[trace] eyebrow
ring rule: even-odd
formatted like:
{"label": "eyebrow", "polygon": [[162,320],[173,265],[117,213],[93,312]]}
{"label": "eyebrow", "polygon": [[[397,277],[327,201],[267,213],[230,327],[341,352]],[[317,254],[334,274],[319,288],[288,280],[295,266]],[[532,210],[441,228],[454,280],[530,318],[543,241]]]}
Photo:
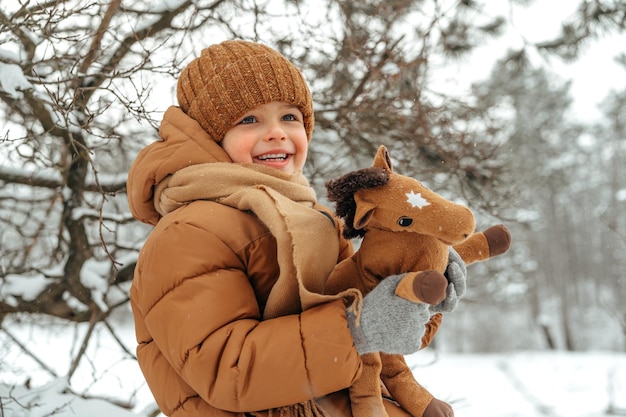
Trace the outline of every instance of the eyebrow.
{"label": "eyebrow", "polygon": [[300,110],[298,106],[294,104],[288,103],[284,103],[282,106],[283,108],[288,109],[295,109]]}

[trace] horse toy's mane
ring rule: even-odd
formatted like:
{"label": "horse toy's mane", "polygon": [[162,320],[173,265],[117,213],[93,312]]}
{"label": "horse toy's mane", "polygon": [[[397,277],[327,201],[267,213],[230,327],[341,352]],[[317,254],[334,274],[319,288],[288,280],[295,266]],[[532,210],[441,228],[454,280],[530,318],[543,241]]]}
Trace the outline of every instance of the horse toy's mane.
{"label": "horse toy's mane", "polygon": [[[344,221],[343,234],[347,239],[362,237],[361,246],[352,256],[339,263],[328,278],[325,290],[327,294],[336,294],[348,288],[358,288],[365,296],[383,279],[392,275],[404,274],[395,294],[411,301],[435,305],[445,299],[449,284],[444,274],[447,266],[449,250],[452,246],[467,264],[487,259],[505,252],[510,246],[510,234],[504,225],[493,226],[483,232],[474,232],[475,222],[472,212],[466,207],[447,200],[425,187],[417,180],[393,172],[390,156],[385,147],[381,145],[371,167],[352,172],[326,183],[329,200],[335,203],[335,211]],[[437,400],[417,382],[402,355],[371,353],[362,355],[363,369],[362,375],[350,388],[352,414],[361,417],[386,417],[382,399],[381,380],[394,399],[414,417],[429,417],[436,414]],[[422,347],[427,346],[439,327],[442,314],[435,314],[425,328],[414,330],[423,333]]]}
{"label": "horse toy's mane", "polygon": [[358,229],[354,227],[355,214],[357,206],[354,195],[357,191],[382,186],[389,182],[390,176],[388,171],[379,167],[371,167],[356,171],[342,181],[329,182],[327,188],[329,200],[335,202],[335,213],[344,220],[343,236],[348,239],[363,237],[366,231],[365,229]]}

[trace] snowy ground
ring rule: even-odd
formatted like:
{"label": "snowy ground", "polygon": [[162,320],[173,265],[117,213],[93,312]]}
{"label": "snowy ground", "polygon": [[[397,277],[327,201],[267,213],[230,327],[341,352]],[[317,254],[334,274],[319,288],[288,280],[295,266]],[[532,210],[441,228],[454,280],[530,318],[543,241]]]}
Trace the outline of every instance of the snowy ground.
{"label": "snowy ground", "polygon": [[626,415],[626,354],[602,353],[523,352],[509,354],[487,355],[441,355],[431,366],[421,366],[425,355],[413,355],[410,359],[416,378],[436,396],[453,404],[456,417],[540,417],[544,416],[581,417],[593,417],[613,415]]}
{"label": "snowy ground", "polygon": [[[593,417],[617,415],[626,416],[626,354],[606,353],[523,352],[505,354],[479,355],[436,355],[431,351],[425,351],[407,358],[419,380],[436,396],[453,404],[456,417]],[[64,392],[66,384],[60,379],[43,386],[27,389],[23,387],[11,388],[7,385],[0,385],[0,417],[42,417],[46,416],[67,417],[73,416],[90,417],[146,417],[151,401],[149,392],[141,382],[141,375],[132,361],[123,365],[124,373],[107,392],[109,397],[128,398],[131,391],[135,410],[126,410],[98,400],[86,400]]]}

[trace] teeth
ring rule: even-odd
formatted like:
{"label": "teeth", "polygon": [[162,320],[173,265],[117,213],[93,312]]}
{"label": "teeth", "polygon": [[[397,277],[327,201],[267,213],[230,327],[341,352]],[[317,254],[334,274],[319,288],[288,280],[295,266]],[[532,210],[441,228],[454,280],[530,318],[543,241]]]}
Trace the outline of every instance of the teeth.
{"label": "teeth", "polygon": [[258,159],[262,160],[273,159],[285,159],[287,158],[287,154],[283,154],[267,154],[258,156]]}

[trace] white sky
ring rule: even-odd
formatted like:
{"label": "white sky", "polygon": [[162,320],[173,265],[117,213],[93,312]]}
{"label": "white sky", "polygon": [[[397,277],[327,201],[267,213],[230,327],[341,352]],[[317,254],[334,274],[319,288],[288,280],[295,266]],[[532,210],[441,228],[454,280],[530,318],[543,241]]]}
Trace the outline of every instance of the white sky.
{"label": "white sky", "polygon": [[[507,34],[489,42],[487,46],[479,48],[469,57],[438,71],[432,87],[460,95],[469,88],[472,82],[486,79],[489,75],[494,62],[505,54],[508,49],[519,48],[524,41],[533,42],[549,40],[558,35],[562,22],[570,18],[574,13],[579,1],[565,0],[535,1],[533,5],[528,7],[511,7],[508,0],[485,0],[486,6],[485,13],[490,16],[503,15],[513,22]],[[626,33],[597,40],[588,45],[580,59],[570,65],[554,58],[549,62],[537,60],[547,66],[566,80],[572,80],[571,93],[575,100],[574,113],[583,121],[591,122],[597,121],[600,115],[597,106],[611,89],[620,90],[626,88],[626,69],[615,63],[614,59],[619,53],[626,52]],[[28,83],[22,75],[13,70],[19,67],[9,64],[0,64],[0,89],[14,96],[20,96],[19,89],[27,87]]]}
{"label": "white sky", "polygon": [[[535,1],[532,6],[509,8],[509,2],[504,0],[486,0],[487,7],[486,11],[490,16],[503,15],[512,21],[512,25],[506,34],[476,51],[470,58],[450,67],[449,72],[438,81],[447,88],[464,90],[468,88],[472,82],[488,78],[494,62],[505,54],[508,49],[518,48],[525,42],[538,42],[552,39],[559,34],[562,22],[570,19],[580,1],[566,0]],[[614,57],[626,51],[626,34],[620,34],[593,41],[586,46],[580,59],[573,63],[567,64],[556,58],[549,62],[537,60],[564,79],[572,81],[571,93],[575,100],[573,110],[581,121],[591,122],[597,121],[601,113],[597,110],[597,105],[611,89],[620,90],[626,88],[626,70],[614,61]],[[459,78],[459,74],[466,75]]]}

